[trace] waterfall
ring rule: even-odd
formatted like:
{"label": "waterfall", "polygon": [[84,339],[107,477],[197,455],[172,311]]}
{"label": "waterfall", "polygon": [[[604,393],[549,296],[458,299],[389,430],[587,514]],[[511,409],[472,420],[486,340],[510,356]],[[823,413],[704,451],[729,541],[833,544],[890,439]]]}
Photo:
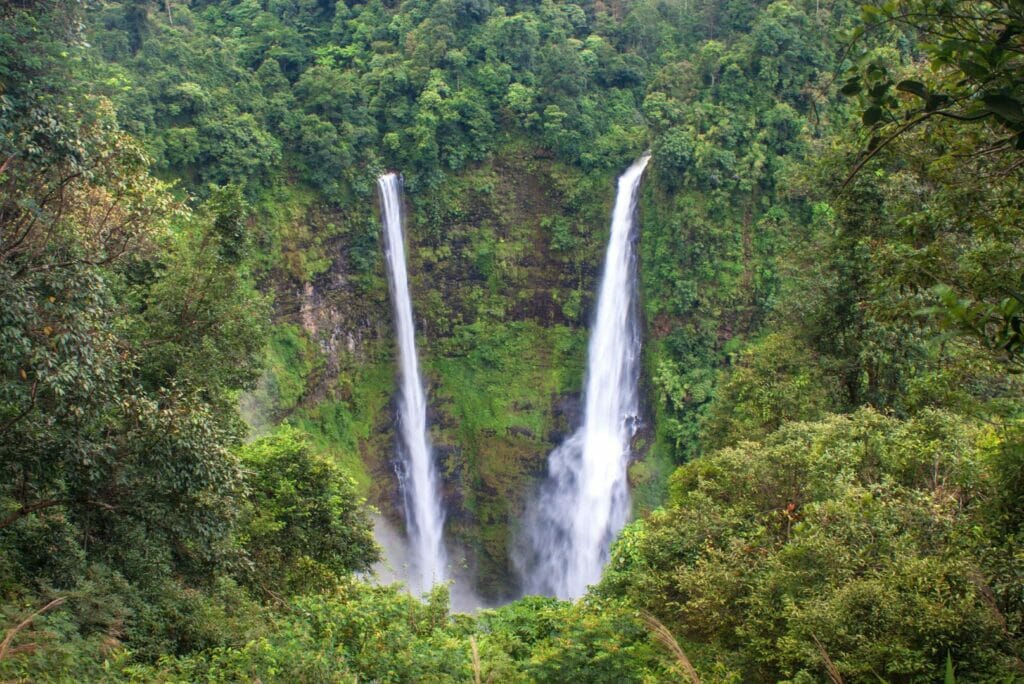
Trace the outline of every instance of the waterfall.
{"label": "waterfall", "polygon": [[385,251],[394,315],[400,366],[400,384],[398,398],[399,449],[403,457],[399,474],[405,503],[406,528],[409,539],[410,590],[421,594],[434,584],[445,580],[446,558],[442,537],[444,518],[440,498],[438,477],[427,433],[426,416],[426,397],[419,371],[411,302],[408,284],[402,220],[401,177],[394,173],[387,173],[378,178]]}
{"label": "waterfall", "polygon": [[524,521],[524,538],[515,561],[527,592],[574,599],[584,594],[588,585],[598,582],[611,542],[626,522],[629,510],[627,479],[630,444],[636,430],[639,407],[638,391],[640,339],[636,313],[636,256],[634,250],[634,219],[638,187],[650,155],[646,153],[619,177],[598,303],[590,338],[584,396],[584,424],[548,456],[548,476]]}

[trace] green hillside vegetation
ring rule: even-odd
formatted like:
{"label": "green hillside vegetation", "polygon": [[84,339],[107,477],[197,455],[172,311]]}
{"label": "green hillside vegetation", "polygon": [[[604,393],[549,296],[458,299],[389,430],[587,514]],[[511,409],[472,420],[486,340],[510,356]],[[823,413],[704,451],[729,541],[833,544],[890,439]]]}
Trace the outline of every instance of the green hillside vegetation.
{"label": "green hillside vegetation", "polygon": [[[963,682],[1024,680],[1024,432],[1021,425],[1024,299],[1024,12],[1011,0],[894,0],[878,6],[849,0],[390,1],[270,0],[16,0],[0,6],[0,681],[563,682]],[[509,553],[549,453],[576,424],[590,322],[617,174],[648,148],[653,155],[638,209],[645,415],[630,471],[635,517],[615,543],[603,580],[577,604],[521,595]],[[445,586],[420,599],[368,580],[380,552],[372,537],[373,514],[402,523],[393,464],[395,353],[373,178],[386,169],[404,174],[411,291],[450,536],[481,597],[497,608],[453,615]]]}

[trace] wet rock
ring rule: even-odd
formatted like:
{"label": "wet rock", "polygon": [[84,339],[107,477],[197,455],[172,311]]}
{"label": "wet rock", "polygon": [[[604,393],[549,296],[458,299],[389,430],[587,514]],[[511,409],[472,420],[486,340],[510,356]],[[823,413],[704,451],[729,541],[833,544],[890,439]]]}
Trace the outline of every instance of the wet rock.
{"label": "wet rock", "polygon": [[514,437],[521,437],[529,439],[535,438],[535,435],[533,431],[523,426],[512,426],[507,429],[507,435]]}

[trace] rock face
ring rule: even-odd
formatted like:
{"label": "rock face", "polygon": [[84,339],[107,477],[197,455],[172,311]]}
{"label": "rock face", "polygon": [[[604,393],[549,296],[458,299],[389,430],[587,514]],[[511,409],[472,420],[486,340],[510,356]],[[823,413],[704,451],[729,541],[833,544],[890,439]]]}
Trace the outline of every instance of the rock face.
{"label": "rock face", "polygon": [[[325,251],[331,255],[330,264],[324,272],[307,281],[290,284],[298,309],[301,326],[310,339],[317,343],[326,360],[325,378],[336,376],[345,357],[364,363],[370,356],[371,347],[390,341],[390,316],[385,292],[364,292],[350,277],[352,269],[346,257],[346,242],[341,239],[330,240]],[[289,308],[286,297],[282,310]]]}
{"label": "rock face", "polygon": [[[500,600],[514,593],[508,548],[527,498],[544,472],[546,455],[581,422],[579,398],[586,353],[587,331],[607,235],[607,218],[614,195],[614,174],[589,176],[526,152],[512,152],[428,190],[407,193],[406,206],[409,272],[423,376],[430,402],[428,423],[443,484],[447,538],[465,553],[464,562],[477,571],[477,588],[487,600]],[[332,213],[315,207],[305,213],[310,241],[297,247],[327,257],[325,269],[309,278],[278,272],[272,281],[278,320],[299,326],[321,358],[305,379],[305,390],[292,418],[321,434],[323,448],[347,463],[358,463],[369,499],[393,524],[402,525],[393,449],[395,357],[390,308],[379,245],[376,203],[368,197],[358,213]],[[325,238],[326,226],[335,226],[335,235]]]}

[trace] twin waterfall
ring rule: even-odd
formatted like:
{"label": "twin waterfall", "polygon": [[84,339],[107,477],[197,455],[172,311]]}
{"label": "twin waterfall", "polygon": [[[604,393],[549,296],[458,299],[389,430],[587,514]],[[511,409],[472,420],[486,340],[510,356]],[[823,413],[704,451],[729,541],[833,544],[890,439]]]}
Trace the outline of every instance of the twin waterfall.
{"label": "twin waterfall", "polygon": [[[626,473],[639,412],[638,390],[640,338],[636,312],[636,266],[634,218],[640,181],[651,155],[645,154],[619,178],[594,326],[591,332],[584,396],[586,408],[582,425],[549,455],[549,475],[526,514],[515,560],[526,592],[566,598],[582,597],[588,585],[598,582],[611,542],[625,523],[630,509]],[[417,594],[446,579],[443,537],[444,514],[440,500],[439,485],[426,430],[426,399],[419,372],[403,242],[400,178],[392,172],[378,178],[385,243],[401,369],[401,383],[398,397],[399,437],[405,468],[401,476],[410,548],[410,588]]]}
{"label": "twin waterfall", "polygon": [[402,214],[401,179],[396,173],[388,173],[377,178],[385,240],[384,244],[393,306],[401,373],[398,400],[399,441],[404,466],[400,475],[405,505],[405,513],[410,552],[409,588],[416,593],[427,591],[436,583],[446,581],[446,557],[443,541],[444,514],[442,509],[437,473],[427,433],[426,414],[426,397],[419,371],[414,326],[405,255]]}
{"label": "twin waterfall", "polygon": [[619,178],[595,321],[591,334],[584,396],[585,412],[582,426],[549,455],[549,474],[524,522],[525,543],[517,562],[526,592],[572,599],[582,596],[589,585],[597,582],[608,557],[610,543],[625,524],[629,511],[627,472],[631,441],[637,426],[640,337],[636,313],[636,256],[634,250],[634,219],[639,183],[651,155],[645,154]]}

